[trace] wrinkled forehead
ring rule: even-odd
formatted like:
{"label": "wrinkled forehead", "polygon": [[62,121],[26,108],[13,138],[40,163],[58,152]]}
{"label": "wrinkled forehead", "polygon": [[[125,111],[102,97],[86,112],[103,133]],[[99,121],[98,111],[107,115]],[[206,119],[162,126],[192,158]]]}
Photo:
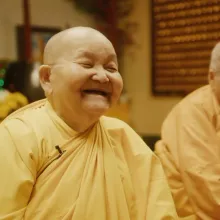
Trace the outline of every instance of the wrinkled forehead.
{"label": "wrinkled forehead", "polygon": [[104,36],[103,35],[98,33],[98,34],[91,33],[90,35],[88,34],[73,34],[69,33],[65,35],[64,35],[55,41],[53,41],[53,47],[52,47],[47,51],[47,55],[50,57],[54,57],[56,61],[61,59],[70,59],[74,57],[81,57],[92,58],[97,57],[95,58],[101,57],[105,58],[106,57],[115,61],[117,61],[117,56],[115,52],[114,48],[110,41]]}
{"label": "wrinkled forehead", "polygon": [[90,35],[76,36],[72,38],[69,38],[69,45],[73,46],[71,48],[75,50],[80,52],[83,50],[90,50],[94,52],[98,52],[96,51],[107,53],[115,53],[115,51],[110,41],[105,37],[101,35],[97,34],[94,34]]}
{"label": "wrinkled forehead", "polygon": [[88,46],[90,47],[85,47],[85,45],[82,47],[77,48],[79,49],[73,50],[72,49],[72,54],[74,58],[80,58],[97,59],[101,59],[99,58],[107,59],[111,61],[117,62],[117,56],[114,50],[114,49],[102,46],[101,48],[100,45],[97,47],[93,45]]}
{"label": "wrinkled forehead", "polygon": [[79,58],[98,59],[106,59],[111,60],[117,62],[117,56],[113,47],[111,43],[107,41],[103,41],[84,39],[86,40],[74,41],[70,42],[69,45],[68,44],[65,50],[63,47],[63,51],[61,54],[66,58]]}

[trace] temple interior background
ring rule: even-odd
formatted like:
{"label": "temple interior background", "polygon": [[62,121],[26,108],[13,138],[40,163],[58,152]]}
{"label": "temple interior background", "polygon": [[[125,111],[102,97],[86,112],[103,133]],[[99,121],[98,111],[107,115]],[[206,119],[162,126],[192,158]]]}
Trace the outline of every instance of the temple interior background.
{"label": "temple interior background", "polygon": [[[113,43],[119,55],[120,70],[124,81],[124,90],[120,101],[117,106],[110,110],[107,115],[119,118],[129,123],[143,138],[151,148],[160,135],[160,129],[164,119],[174,105],[191,91],[207,83],[207,74],[211,49],[219,39],[220,1],[206,0],[201,1],[193,0],[178,1],[174,0],[100,0],[74,0],[0,0],[0,85],[1,89],[0,96],[0,121],[11,112],[25,104],[43,98],[43,94],[39,87],[37,75],[39,66],[42,62],[42,54],[45,43],[55,33],[70,27],[79,26],[87,26],[95,28],[104,33]],[[9,92],[18,94],[8,99],[7,109],[5,99]],[[19,105],[14,104],[13,99],[21,100]],[[23,94],[27,99],[22,98],[19,94]]]}

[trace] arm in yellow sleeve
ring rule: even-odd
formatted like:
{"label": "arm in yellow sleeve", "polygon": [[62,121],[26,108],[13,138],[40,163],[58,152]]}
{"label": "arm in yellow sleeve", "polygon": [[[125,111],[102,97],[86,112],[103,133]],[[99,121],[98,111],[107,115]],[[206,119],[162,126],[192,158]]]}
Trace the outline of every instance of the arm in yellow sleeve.
{"label": "arm in yellow sleeve", "polygon": [[152,155],[152,160],[151,162],[152,164],[150,172],[151,178],[149,183],[148,196],[147,206],[146,213],[146,220],[151,219],[157,220],[166,219],[173,220],[177,220],[178,218],[176,211],[175,206],[168,183],[165,176],[162,166],[158,158],[154,155]]}
{"label": "arm in yellow sleeve", "polygon": [[124,133],[122,137],[122,141],[125,155],[131,175],[134,189],[136,194],[137,205],[139,213],[139,219],[151,220],[160,220],[165,219],[170,220],[174,220],[178,219],[175,206],[167,180],[165,176],[164,171],[160,162],[156,155],[151,150],[144,142],[128,125],[124,125]]}
{"label": "arm in yellow sleeve", "polygon": [[201,107],[194,105],[189,109],[181,111],[177,121],[177,129],[178,151],[180,168],[186,189],[196,214],[202,219],[218,219],[220,215],[220,144],[219,146],[220,141],[214,125],[212,121],[213,119],[208,118],[207,115]]}
{"label": "arm in yellow sleeve", "polygon": [[31,194],[34,183],[35,182],[36,172],[34,171],[36,166],[36,154],[31,147],[36,140],[25,124],[21,120],[14,119],[7,122],[0,124],[0,219],[22,219]]}

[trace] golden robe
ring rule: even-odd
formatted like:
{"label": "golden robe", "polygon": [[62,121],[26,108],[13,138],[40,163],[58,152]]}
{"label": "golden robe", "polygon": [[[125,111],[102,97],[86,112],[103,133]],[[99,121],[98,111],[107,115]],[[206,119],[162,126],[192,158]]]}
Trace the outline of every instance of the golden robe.
{"label": "golden robe", "polygon": [[176,106],[173,109],[165,120],[162,127],[162,140],[155,144],[156,152],[160,159],[164,167],[176,206],[177,211],[179,216],[184,219],[220,220],[220,108],[215,96],[209,84],[195,91],[186,97]]}
{"label": "golden robe", "polygon": [[126,124],[119,120],[102,116],[97,124],[83,133],[78,133],[66,125],[56,114],[47,101],[43,100],[15,112],[0,124],[0,174],[1,178],[0,185],[0,219],[9,220],[9,219],[42,220],[147,220],[177,219],[174,203],[160,163],[158,159],[145,144],[139,136]]}

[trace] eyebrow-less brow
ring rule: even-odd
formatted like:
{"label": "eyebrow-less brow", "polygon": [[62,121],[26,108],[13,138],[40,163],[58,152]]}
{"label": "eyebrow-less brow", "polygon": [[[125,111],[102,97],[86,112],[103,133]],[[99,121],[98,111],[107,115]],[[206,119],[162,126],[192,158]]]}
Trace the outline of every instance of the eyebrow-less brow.
{"label": "eyebrow-less brow", "polygon": [[[84,57],[91,58],[91,59],[95,57],[95,54],[93,52],[87,51],[79,51],[78,53],[77,51],[76,57]],[[117,55],[114,53],[110,54],[109,54],[106,59],[109,61],[113,60],[113,61],[117,63]]]}
{"label": "eyebrow-less brow", "polygon": [[83,57],[92,58],[96,55],[92,52],[86,51],[80,51],[76,53],[76,57]]}

